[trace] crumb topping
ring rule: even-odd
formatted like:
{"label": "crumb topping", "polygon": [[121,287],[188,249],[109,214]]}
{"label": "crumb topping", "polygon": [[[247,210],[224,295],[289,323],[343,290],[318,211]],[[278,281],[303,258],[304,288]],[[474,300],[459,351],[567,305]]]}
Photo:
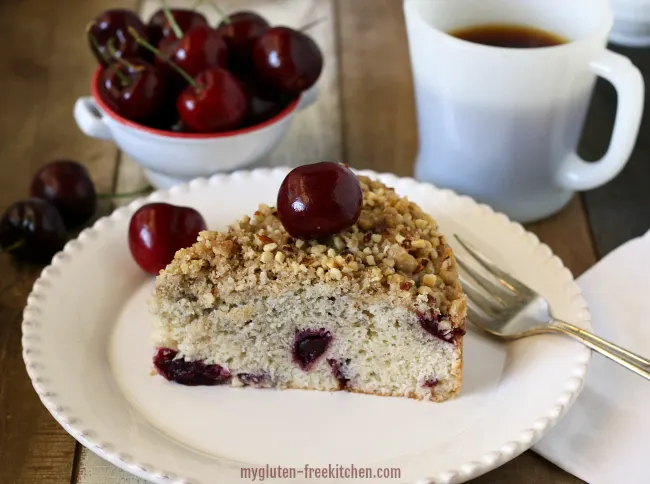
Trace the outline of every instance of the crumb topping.
{"label": "crumb topping", "polygon": [[417,299],[439,307],[448,314],[464,314],[465,304],[458,278],[454,256],[443,235],[438,233],[436,222],[415,204],[382,183],[364,176],[358,176],[363,193],[363,207],[357,223],[345,231],[321,240],[306,240],[292,238],[283,227],[274,208],[261,204],[251,217],[245,216],[223,232],[209,231],[201,232],[196,243],[191,247],[178,251],[173,262],[162,272],[157,281],[157,287],[163,285],[166,278],[182,275],[196,276],[209,273],[212,280],[219,283],[221,291],[227,285],[232,290],[242,290],[283,279],[309,284],[324,282],[339,284],[349,284],[367,292],[388,291],[401,298]]}

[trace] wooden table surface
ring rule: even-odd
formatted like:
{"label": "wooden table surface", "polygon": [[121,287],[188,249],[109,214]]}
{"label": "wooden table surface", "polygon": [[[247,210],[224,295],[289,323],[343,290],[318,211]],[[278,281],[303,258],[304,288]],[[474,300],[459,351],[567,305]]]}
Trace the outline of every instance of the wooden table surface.
{"label": "wooden table surface", "polygon": [[[417,143],[411,76],[400,0],[234,0],[219,2],[227,8],[259,7],[274,21],[300,26],[317,17],[326,19],[312,31],[326,55],[327,67],[321,80],[322,92],[317,105],[299,115],[288,138],[268,162],[272,164],[296,164],[326,159],[343,159],[355,167],[411,175]],[[113,144],[85,138],[72,119],[72,104],[78,96],[87,94],[90,76],[96,66],[83,37],[84,25],[104,8],[120,6],[151,12],[156,4],[131,0],[0,0],[0,91],[2,95],[0,121],[0,211],[27,194],[30,177],[41,165],[58,158],[72,158],[86,163],[100,192],[119,192],[143,186],[143,176],[131,161],[120,155]],[[86,451],[56,423],[38,399],[27,376],[21,356],[21,314],[27,296],[41,268],[15,264],[7,254],[0,254],[0,484],[140,483]],[[636,150],[624,172],[608,186],[577,196],[562,213],[529,227],[560,256],[576,277],[602,256],[630,238],[644,233],[650,225],[650,192],[645,188],[650,178],[648,120],[646,115]],[[537,484],[582,482],[529,451],[504,466],[473,481],[482,484]],[[609,84],[598,83],[580,151],[587,159],[597,159],[607,147],[616,103],[615,94]],[[630,57],[646,75],[650,74],[650,55],[645,50],[617,49]],[[102,206],[98,215],[107,214],[111,206]]]}

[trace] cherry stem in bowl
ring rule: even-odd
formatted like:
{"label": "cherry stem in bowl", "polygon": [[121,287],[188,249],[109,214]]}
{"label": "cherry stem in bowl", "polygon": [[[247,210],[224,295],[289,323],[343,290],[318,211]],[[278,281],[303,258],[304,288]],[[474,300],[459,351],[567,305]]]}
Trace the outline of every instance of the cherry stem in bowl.
{"label": "cherry stem in bowl", "polygon": [[327,17],[323,17],[315,20],[309,23],[308,23],[299,29],[300,32],[304,32],[321,23],[327,19]]}
{"label": "cherry stem in bowl", "polygon": [[7,247],[0,247],[0,253],[8,253],[22,246],[25,242],[24,240],[20,240],[12,244]]}
{"label": "cherry stem in bowl", "polygon": [[111,38],[107,44],[107,48],[110,54],[115,61],[124,66],[128,68],[129,70],[134,71],[142,70],[143,68],[140,66],[136,66],[124,59],[116,55],[115,44],[115,37]]}
{"label": "cherry stem in bowl", "polygon": [[[94,36],[90,34],[90,29],[93,23],[89,23],[87,27],[87,33],[90,40],[93,45],[98,53],[99,53],[106,63],[108,69],[115,73],[120,80],[123,88],[130,83],[129,78],[113,66],[110,60],[101,49],[97,41]],[[111,45],[109,45],[109,50],[114,58],[118,60],[118,57],[114,55],[114,49],[111,49]],[[110,39],[113,41],[115,39]]]}
{"label": "cherry stem in bowl", "polygon": [[176,37],[180,40],[183,36],[183,33],[175,19],[171,11],[167,0],[161,0],[162,8],[163,12],[173,31]]}
{"label": "cherry stem in bowl", "polygon": [[198,90],[200,90],[200,86],[190,75],[174,62],[170,58],[164,54],[158,49],[141,37],[133,27],[128,27],[128,30],[136,42],[144,47],[166,62],[175,70],[191,85]]}

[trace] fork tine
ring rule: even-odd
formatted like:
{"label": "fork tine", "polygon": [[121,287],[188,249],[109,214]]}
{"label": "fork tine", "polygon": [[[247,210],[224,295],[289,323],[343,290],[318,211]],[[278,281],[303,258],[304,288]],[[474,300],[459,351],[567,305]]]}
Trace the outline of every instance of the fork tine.
{"label": "fork tine", "polygon": [[476,261],[488,271],[494,275],[500,284],[514,293],[519,293],[532,294],[532,290],[509,274],[499,268],[492,262],[474,247],[455,233],[454,236],[470,255],[476,259]]}
{"label": "fork tine", "polygon": [[479,328],[485,331],[490,327],[490,323],[488,319],[484,316],[480,314],[472,308],[468,306],[467,313],[469,321]]}
{"label": "fork tine", "polygon": [[[456,254],[456,261],[460,269],[465,272],[482,288],[499,303],[504,306],[508,303],[498,294],[504,292],[503,286],[490,280],[468,265]],[[466,287],[464,283],[462,287]]]}
{"label": "fork tine", "polygon": [[468,297],[470,302],[489,317],[494,318],[498,317],[498,307],[484,295],[465,280],[460,280],[464,291]]}

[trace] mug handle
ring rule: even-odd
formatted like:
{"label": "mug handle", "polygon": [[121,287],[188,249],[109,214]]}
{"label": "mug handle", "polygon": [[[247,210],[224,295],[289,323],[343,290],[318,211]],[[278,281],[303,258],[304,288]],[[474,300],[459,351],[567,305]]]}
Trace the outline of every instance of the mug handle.
{"label": "mug handle", "polygon": [[99,139],[108,140],[112,139],[112,135],[110,129],[103,119],[103,116],[100,112],[93,98],[88,96],[77,98],[74,107],[74,117],[77,124],[81,131],[88,136]]}
{"label": "mug handle", "polygon": [[635,146],[642,118],[644,102],[644,83],[642,75],[638,68],[626,57],[610,51],[606,50],[596,59],[590,63],[590,69],[611,83],[616,90],[618,98],[617,110],[610,144],[606,153],[600,160],[590,163],[585,161],[575,153],[561,165],[557,174],[557,183],[561,186],[572,191],[579,191],[592,189],[607,183],[619,174],[628,161]]}

